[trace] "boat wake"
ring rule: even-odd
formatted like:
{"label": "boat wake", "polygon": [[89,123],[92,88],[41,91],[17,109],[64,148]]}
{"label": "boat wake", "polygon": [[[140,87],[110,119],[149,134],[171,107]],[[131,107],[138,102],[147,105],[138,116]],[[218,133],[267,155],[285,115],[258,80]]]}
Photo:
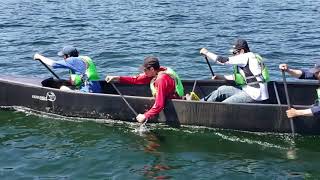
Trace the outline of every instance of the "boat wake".
{"label": "boat wake", "polygon": [[265,147],[271,148],[275,148],[284,150],[288,150],[289,148],[274,144],[257,140],[250,139],[246,138],[242,138],[235,136],[226,135],[218,132],[215,132],[214,134],[222,138],[222,139],[234,142],[239,142],[248,144],[252,144],[252,145],[254,144],[259,145]]}
{"label": "boat wake", "polygon": [[[35,110],[29,108],[18,106],[0,106],[1,109],[7,109],[12,110],[16,112],[23,112],[26,116],[30,116],[30,115],[39,117],[57,120],[77,122],[86,122],[90,121],[98,123],[103,123],[104,125],[111,126],[119,125],[120,126],[125,126],[131,130],[128,130],[143,137],[144,134],[154,130],[159,129],[167,131],[177,131],[190,134],[207,132],[208,131],[214,135],[224,140],[239,143],[243,143],[252,145],[256,145],[260,146],[264,148],[273,148],[281,150],[287,151],[287,159],[296,159],[296,150],[295,146],[294,141],[289,134],[265,133],[251,132],[235,130],[225,130],[216,128],[212,128],[199,126],[190,126],[182,125],[181,128],[174,128],[167,125],[163,124],[148,123],[148,125],[143,124],[141,125],[137,122],[129,122],[117,120],[109,119],[95,119],[91,118],[69,117],[59,115]],[[280,145],[276,145],[279,143],[271,143],[263,140],[268,138],[270,141],[270,136],[276,137],[273,139],[278,139]]]}
{"label": "boat wake", "polygon": [[20,106],[0,106],[0,109],[4,109],[11,110],[16,112],[20,112],[26,115],[27,116],[34,116],[38,117],[43,118],[58,120],[76,122],[92,122],[101,123],[108,126],[121,125],[128,127],[128,128],[132,130],[130,131],[135,133],[140,134],[146,133],[153,129],[155,126],[148,124],[148,128],[146,124],[141,124],[137,122],[130,122],[118,120],[110,119],[101,119],[89,118],[73,117],[69,117],[45,112],[39,111],[24,107]]}
{"label": "boat wake", "polygon": [[25,114],[27,116],[34,116],[43,118],[47,118],[57,120],[68,121],[77,122],[81,122],[92,121],[98,123],[111,124],[120,124],[135,125],[135,127],[137,123],[131,122],[126,122],[118,120],[108,119],[101,119],[89,118],[73,117],[69,117],[55,114],[51,113],[44,112],[35,110],[28,108],[20,106],[9,106],[11,107],[5,106],[0,106],[0,109],[5,109],[12,110],[16,112],[20,112]]}

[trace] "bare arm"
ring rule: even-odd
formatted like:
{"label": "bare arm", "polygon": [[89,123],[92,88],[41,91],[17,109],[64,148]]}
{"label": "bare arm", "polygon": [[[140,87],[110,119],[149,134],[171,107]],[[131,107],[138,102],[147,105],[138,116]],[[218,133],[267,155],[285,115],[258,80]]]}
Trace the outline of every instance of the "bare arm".
{"label": "bare arm", "polygon": [[279,67],[279,69],[284,71],[288,73],[292,76],[297,78],[301,77],[302,73],[302,71],[297,69],[290,69],[288,65],[286,64],[280,64]]}
{"label": "bare arm", "polygon": [[288,118],[291,118],[301,116],[313,116],[313,114],[310,108],[308,109],[297,110],[297,109],[292,108],[286,111],[286,113]]}

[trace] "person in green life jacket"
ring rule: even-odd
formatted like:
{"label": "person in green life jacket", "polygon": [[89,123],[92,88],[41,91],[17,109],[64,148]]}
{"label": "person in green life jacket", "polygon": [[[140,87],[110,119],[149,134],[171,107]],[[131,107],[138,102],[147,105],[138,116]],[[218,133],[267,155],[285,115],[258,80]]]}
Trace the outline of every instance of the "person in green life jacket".
{"label": "person in green life jacket", "polygon": [[206,97],[202,100],[211,102],[216,101],[224,102],[229,103],[246,103],[265,100],[269,98],[267,83],[269,79],[269,74],[267,69],[262,60],[261,56],[250,51],[247,41],[243,39],[238,39],[235,43],[232,50],[233,56],[227,57],[219,56],[211,52],[204,48],[200,49],[200,54],[206,56],[213,61],[218,64],[229,65],[233,66],[234,70],[233,75],[217,76],[213,77],[213,79],[219,79],[234,80],[237,86],[221,86],[216,90],[211,93]]}
{"label": "person in green life jacket", "polygon": [[53,68],[61,68],[68,69],[70,74],[70,80],[56,80],[52,78],[47,79],[41,82],[43,86],[48,87],[58,88],[62,90],[69,90],[76,89],[85,92],[97,93],[101,92],[101,87],[99,81],[98,83],[99,77],[95,65],[91,58],[87,56],[79,56],[79,51],[75,47],[71,46],[66,46],[57,54],[63,58],[63,60],[55,61],[51,59],[37,53],[34,56],[34,60],[40,60],[47,65],[51,66]]}
{"label": "person in green life jacket", "polygon": [[181,81],[178,75],[171,68],[167,67],[160,66],[158,58],[151,56],[144,58],[144,63],[142,67],[144,72],[136,76],[106,76],[105,80],[108,82],[117,82],[125,84],[150,84],[150,88],[153,96],[155,97],[155,101],[151,109],[143,114],[139,114],[136,118],[138,122],[143,123],[147,119],[151,118],[157,115],[164,109],[165,105],[167,99],[181,99],[184,95],[184,89]]}

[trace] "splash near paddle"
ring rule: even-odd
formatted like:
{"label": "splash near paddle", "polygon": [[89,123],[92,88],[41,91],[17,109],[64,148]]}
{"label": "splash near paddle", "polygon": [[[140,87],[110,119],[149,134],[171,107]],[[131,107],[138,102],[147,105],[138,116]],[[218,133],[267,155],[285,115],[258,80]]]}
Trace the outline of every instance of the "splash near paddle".
{"label": "splash near paddle", "polygon": [[133,131],[136,133],[137,133],[142,136],[143,135],[146,133],[150,132],[150,131],[145,124],[142,124]]}
{"label": "splash near paddle", "polygon": [[139,135],[143,135],[143,134],[148,132],[151,131],[147,128],[146,124],[148,120],[147,118],[144,123],[142,123],[139,127],[134,130],[134,132],[139,133]]}

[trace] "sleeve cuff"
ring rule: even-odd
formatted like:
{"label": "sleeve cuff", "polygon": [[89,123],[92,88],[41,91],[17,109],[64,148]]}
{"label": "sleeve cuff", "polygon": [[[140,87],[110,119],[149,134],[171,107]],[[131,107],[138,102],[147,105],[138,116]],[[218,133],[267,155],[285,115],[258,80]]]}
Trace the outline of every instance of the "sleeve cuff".
{"label": "sleeve cuff", "polygon": [[210,52],[207,52],[206,55],[208,57],[214,61],[215,63],[217,61],[217,57],[219,57],[215,54]]}
{"label": "sleeve cuff", "polygon": [[314,116],[320,116],[320,106],[313,106],[312,108],[311,106],[311,111]]}
{"label": "sleeve cuff", "polygon": [[302,71],[301,77],[300,75],[299,79],[305,79],[305,74],[306,74],[304,70],[300,70]]}
{"label": "sleeve cuff", "polygon": [[151,117],[148,113],[147,111],[145,114],[144,112],[144,115],[146,119],[150,119]]}

